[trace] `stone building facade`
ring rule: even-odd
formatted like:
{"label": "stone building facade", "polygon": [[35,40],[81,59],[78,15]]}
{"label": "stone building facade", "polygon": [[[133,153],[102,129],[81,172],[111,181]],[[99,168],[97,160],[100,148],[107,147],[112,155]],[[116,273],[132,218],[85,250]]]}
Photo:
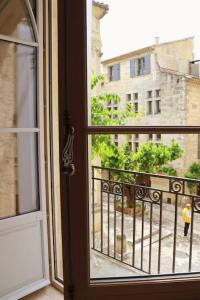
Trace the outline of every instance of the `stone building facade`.
{"label": "stone building facade", "polygon": [[[93,1],[92,10],[92,26],[91,47],[91,67],[94,74],[100,74],[101,72],[101,58],[103,53],[102,52],[102,46],[100,30],[100,22],[101,20],[105,15],[108,11],[109,7],[106,4],[95,1]],[[98,84],[92,92],[93,95],[98,94],[100,91],[100,84]]]}
{"label": "stone building facade", "polygon": [[100,31],[100,20],[104,17],[108,10],[108,5],[95,1],[93,1],[92,12],[92,68],[98,75],[101,71],[101,63],[102,49],[102,45]]}
{"label": "stone building facade", "polygon": [[[134,104],[134,110],[138,114],[139,118],[127,120],[127,125],[138,126],[189,126],[197,126],[199,121],[200,103],[198,99],[200,92],[200,80],[198,72],[198,64],[194,62],[193,49],[193,37],[160,44],[157,39],[154,45],[112,58],[102,62],[104,70],[105,78],[104,84],[101,88],[101,92],[112,92],[117,94],[121,97],[120,109],[124,108],[126,104],[130,102]],[[131,136],[114,136],[114,142],[117,143],[129,142],[135,152],[141,144],[149,140],[159,143],[169,144],[173,139],[180,145],[184,152],[183,156],[179,159],[173,162],[173,166],[178,172],[178,176],[183,176],[190,165],[200,159],[199,154],[199,136],[193,134],[189,135],[177,134],[172,135],[162,134],[151,134],[141,135],[135,134]],[[116,104],[109,103],[110,108],[115,110]]]}

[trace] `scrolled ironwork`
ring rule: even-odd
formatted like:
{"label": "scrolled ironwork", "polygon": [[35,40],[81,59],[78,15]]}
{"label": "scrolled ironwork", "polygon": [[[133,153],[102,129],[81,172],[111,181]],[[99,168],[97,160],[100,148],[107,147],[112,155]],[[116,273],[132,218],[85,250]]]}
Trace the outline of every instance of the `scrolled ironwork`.
{"label": "scrolled ironwork", "polygon": [[64,174],[70,176],[74,175],[75,171],[75,167],[73,161],[73,150],[74,132],[74,127],[70,126],[68,129],[68,132],[66,144],[64,148],[62,153],[63,169]]}
{"label": "scrolled ironwork", "polygon": [[144,199],[147,193],[147,190],[145,186],[141,186],[139,187],[135,187],[135,196],[137,200],[141,200]]}
{"label": "scrolled ironwork", "polygon": [[112,186],[112,190],[113,194],[122,195],[122,185],[120,184],[115,184]]}
{"label": "scrolled ironwork", "polygon": [[194,209],[195,211],[200,213],[200,198],[194,198],[193,202],[194,201],[193,203],[194,205]]}
{"label": "scrolled ironwork", "polygon": [[170,180],[170,192],[179,193],[183,193],[184,182],[182,180],[174,179],[175,180]]}
{"label": "scrolled ironwork", "polygon": [[157,203],[161,202],[162,196],[162,195],[161,191],[153,190],[151,191],[149,191],[149,198],[153,201],[151,202]]}
{"label": "scrolled ironwork", "polygon": [[102,181],[102,192],[106,192],[109,193],[110,191],[110,183],[107,181]]}
{"label": "scrolled ironwork", "polygon": [[73,160],[73,148],[74,136],[75,130],[71,123],[71,119],[70,114],[66,111],[63,116],[64,128],[64,132],[65,134],[64,139],[66,142],[64,148],[62,152],[62,160],[63,164],[62,169],[63,173],[69,176],[70,176],[74,175],[75,171],[75,166]]}

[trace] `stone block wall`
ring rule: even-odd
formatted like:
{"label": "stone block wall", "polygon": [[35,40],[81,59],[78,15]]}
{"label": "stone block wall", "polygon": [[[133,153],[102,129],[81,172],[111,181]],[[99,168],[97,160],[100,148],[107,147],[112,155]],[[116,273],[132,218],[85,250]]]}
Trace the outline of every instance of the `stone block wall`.
{"label": "stone block wall", "polygon": [[189,62],[194,60],[193,49],[193,37],[189,38],[184,39],[156,45],[155,48],[156,56],[157,60],[162,67],[184,73],[189,74]]}

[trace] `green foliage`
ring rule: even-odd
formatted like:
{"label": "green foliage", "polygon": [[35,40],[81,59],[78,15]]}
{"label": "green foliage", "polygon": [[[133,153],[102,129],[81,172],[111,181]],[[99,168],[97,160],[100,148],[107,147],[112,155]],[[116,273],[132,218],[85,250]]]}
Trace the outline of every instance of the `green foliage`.
{"label": "green foliage", "polygon": [[[199,181],[200,177],[200,163],[193,163],[189,168],[185,175],[186,178],[193,179],[198,179]],[[188,187],[191,193],[194,192],[195,187],[195,183],[191,182],[188,182]]]}
{"label": "green foliage", "polygon": [[159,173],[166,174],[170,176],[177,176],[177,172],[176,169],[170,166],[163,166],[162,168],[161,166]]}
{"label": "green foliage", "polygon": [[104,80],[104,76],[100,74],[98,75],[94,75],[93,71],[91,77],[91,90],[95,89],[94,88],[98,83],[99,82]]}
{"label": "green foliage", "polygon": [[[101,144],[101,151],[98,152],[102,160],[103,167],[127,170],[139,172],[152,173],[167,174],[171,176],[176,176],[177,174],[176,170],[172,167],[167,165],[171,162],[181,157],[183,153],[183,151],[179,145],[172,140],[171,145],[167,146],[161,143],[157,144],[153,143],[150,141],[141,145],[136,153],[130,150],[127,143],[121,147],[117,147],[112,144],[109,145],[105,143]],[[135,180],[132,175],[127,174],[123,174],[121,180],[129,182],[134,182]]]}
{"label": "green foliage", "polygon": [[173,140],[171,144],[168,146],[161,143],[157,144],[153,143],[154,142],[149,141],[143,144],[142,144],[137,153],[134,154],[133,157],[134,170],[139,172],[156,173],[166,173],[170,175],[175,175],[176,171],[171,167],[167,166],[168,163],[173,161],[181,157],[183,153],[183,151],[179,145]]}

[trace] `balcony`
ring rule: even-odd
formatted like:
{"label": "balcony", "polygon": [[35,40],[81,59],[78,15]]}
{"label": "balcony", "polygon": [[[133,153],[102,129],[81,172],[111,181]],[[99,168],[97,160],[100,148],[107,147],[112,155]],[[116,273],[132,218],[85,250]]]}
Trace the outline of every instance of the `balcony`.
{"label": "balcony", "polygon": [[[200,197],[199,193],[200,181],[177,177],[171,177],[162,175],[132,172],[122,170],[110,169],[92,166],[92,228],[91,232],[92,239],[91,243],[93,259],[91,266],[91,273],[93,278],[102,277],[109,277],[164,275],[196,273],[200,271],[200,251],[199,242],[200,234],[199,230],[200,226]],[[184,223],[182,219],[182,211],[187,202],[191,204],[191,222],[187,236],[184,236]],[[98,259],[102,272],[98,274],[98,268],[93,261]],[[107,272],[109,268],[114,268],[111,276]]]}

